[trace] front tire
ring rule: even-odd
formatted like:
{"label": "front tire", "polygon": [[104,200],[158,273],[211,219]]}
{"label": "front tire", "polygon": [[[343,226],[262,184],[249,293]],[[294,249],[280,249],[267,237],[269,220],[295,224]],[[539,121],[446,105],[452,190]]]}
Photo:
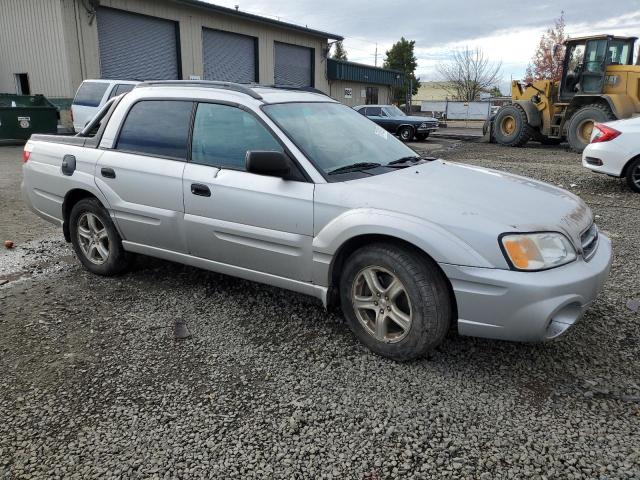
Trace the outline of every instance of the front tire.
{"label": "front tire", "polygon": [[497,143],[507,146],[520,147],[525,145],[532,137],[534,132],[532,127],[528,124],[528,120],[526,114],[522,108],[516,105],[509,105],[501,108],[497,113],[493,122],[492,134]]}
{"label": "front tire", "polygon": [[451,299],[445,278],[433,261],[410,248],[383,243],[363,247],[352,254],[347,261],[340,282],[340,292],[342,309],[350,328],[358,339],[376,354],[398,361],[405,361],[423,357],[441,344],[449,328],[452,315]]}
{"label": "front tire", "polygon": [[570,118],[567,130],[567,139],[572,149],[580,154],[590,142],[591,134],[595,123],[602,123],[614,120],[616,118],[608,107],[601,104],[595,104],[582,107]]}
{"label": "front tire", "polygon": [[626,170],[626,180],[629,187],[636,193],[640,193],[640,157],[632,161],[628,166]]}
{"label": "front tire", "polygon": [[422,141],[426,140],[429,136],[429,132],[425,133],[420,133],[415,135],[415,136],[418,141]]}
{"label": "front tire", "polygon": [[85,198],[76,203],[72,209],[69,219],[71,241],[76,254],[86,269],[95,274],[106,276],[116,275],[123,272],[130,266],[131,258],[124,250],[122,246],[122,240],[110,218],[108,213],[96,198]]}
{"label": "front tire", "polygon": [[412,140],[414,136],[414,129],[410,126],[403,126],[405,127],[401,127],[398,131],[398,135],[400,139],[404,142],[408,142]]}

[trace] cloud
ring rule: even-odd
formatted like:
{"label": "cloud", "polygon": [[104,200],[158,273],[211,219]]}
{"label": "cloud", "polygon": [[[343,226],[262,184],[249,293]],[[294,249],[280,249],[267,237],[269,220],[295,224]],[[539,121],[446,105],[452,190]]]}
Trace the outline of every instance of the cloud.
{"label": "cloud", "polygon": [[640,32],[640,0],[612,1],[605,7],[601,0],[539,0],[535,2],[506,2],[502,0],[411,0],[382,1],[360,0],[271,0],[267,2],[255,0],[220,0],[211,2],[234,8],[238,3],[241,10],[342,35],[350,60],[372,64],[377,42],[378,50],[378,66],[382,63],[385,51],[402,36],[416,41],[416,53],[419,61],[418,74],[425,79],[435,78],[435,66],[448,58],[454,49],[479,46],[491,60],[503,63],[503,75],[507,81],[513,74],[515,79],[523,74],[541,35],[564,10],[567,24],[567,33],[573,36],[600,33],[609,33],[621,35],[633,35]]}

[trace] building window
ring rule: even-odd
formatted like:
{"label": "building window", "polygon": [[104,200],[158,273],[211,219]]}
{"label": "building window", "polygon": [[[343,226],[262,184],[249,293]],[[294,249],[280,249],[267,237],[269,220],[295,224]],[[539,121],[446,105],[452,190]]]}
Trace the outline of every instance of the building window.
{"label": "building window", "polygon": [[28,73],[15,73],[16,93],[19,95],[30,95],[31,93],[28,77]]}
{"label": "building window", "polygon": [[366,90],[366,103],[367,105],[372,104],[378,104],[378,91],[379,91],[378,87],[367,87]]}

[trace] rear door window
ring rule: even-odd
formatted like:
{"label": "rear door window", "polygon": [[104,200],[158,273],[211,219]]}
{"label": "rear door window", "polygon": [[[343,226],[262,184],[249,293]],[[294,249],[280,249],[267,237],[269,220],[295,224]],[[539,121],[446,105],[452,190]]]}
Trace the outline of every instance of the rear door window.
{"label": "rear door window", "polygon": [[366,111],[367,109],[366,115],[369,116],[380,116],[382,115],[382,111],[381,107],[367,107]]}
{"label": "rear door window", "polygon": [[124,93],[130,92],[136,85],[132,84],[116,84],[110,93],[109,98],[111,98],[120,95]]}
{"label": "rear door window", "polygon": [[190,121],[193,106],[192,102],[167,100],[146,100],[135,103],[128,113],[123,125],[115,149],[178,160],[186,160],[187,156]]}
{"label": "rear door window", "polygon": [[73,102],[74,105],[88,106],[93,107],[99,106],[104,95],[110,83],[100,82],[83,82],[77,92]]}

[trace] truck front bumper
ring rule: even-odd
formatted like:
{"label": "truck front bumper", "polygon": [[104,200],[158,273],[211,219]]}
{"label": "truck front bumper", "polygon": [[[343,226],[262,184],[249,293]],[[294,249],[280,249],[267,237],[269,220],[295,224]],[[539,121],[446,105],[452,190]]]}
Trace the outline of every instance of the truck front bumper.
{"label": "truck front bumper", "polygon": [[438,127],[436,126],[429,126],[425,127],[419,127],[416,129],[416,133],[430,133],[438,130]]}
{"label": "truck front bumper", "polygon": [[481,268],[439,264],[452,284],[458,306],[458,332],[462,335],[526,342],[545,341],[559,337],[580,319],[602,289],[608,276],[612,260],[612,248],[610,239],[601,233],[596,253],[588,262],[580,257],[570,264],[553,269],[539,272],[523,272],[499,269]]}

